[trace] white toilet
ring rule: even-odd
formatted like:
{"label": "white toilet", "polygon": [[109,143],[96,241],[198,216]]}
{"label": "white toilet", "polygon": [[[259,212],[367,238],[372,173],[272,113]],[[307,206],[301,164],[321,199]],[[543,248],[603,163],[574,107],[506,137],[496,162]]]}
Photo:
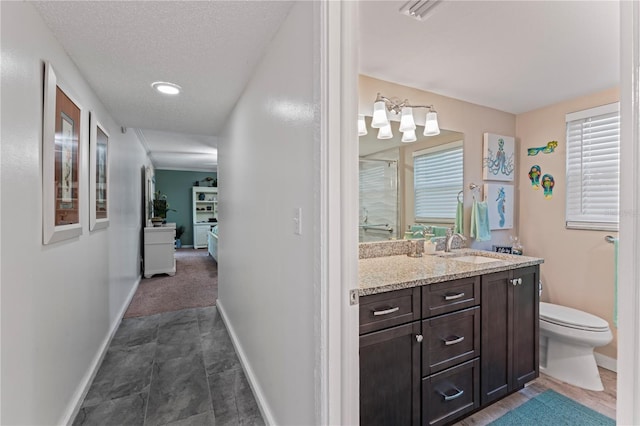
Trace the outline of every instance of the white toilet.
{"label": "white toilet", "polygon": [[600,391],[604,389],[599,374],[593,352],[594,348],[610,343],[613,337],[607,321],[594,315],[568,307],[542,302],[540,302],[540,371],[548,375],[567,383],[587,389]]}

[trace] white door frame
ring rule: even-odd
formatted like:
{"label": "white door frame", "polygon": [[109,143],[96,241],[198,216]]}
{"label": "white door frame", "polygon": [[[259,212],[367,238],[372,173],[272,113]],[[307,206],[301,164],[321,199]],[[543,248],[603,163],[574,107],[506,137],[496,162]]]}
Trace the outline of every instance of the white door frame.
{"label": "white door frame", "polygon": [[620,53],[621,59],[621,85],[620,89],[621,111],[621,166],[620,189],[620,235],[618,263],[618,321],[619,325],[618,343],[617,423],[623,425],[640,423],[640,374],[640,265],[638,261],[640,257],[640,195],[638,191],[640,184],[640,82],[640,5],[638,1],[625,1],[620,1],[621,37]]}
{"label": "white door frame", "polygon": [[321,226],[321,313],[320,324],[321,348],[318,361],[321,378],[320,393],[318,400],[319,423],[323,425],[359,425],[359,383],[358,306],[349,304],[349,291],[358,287],[358,167],[358,142],[356,129],[358,105],[357,86],[358,79],[357,62],[357,2],[318,1],[321,25],[320,32],[320,86],[321,122],[320,126]]}

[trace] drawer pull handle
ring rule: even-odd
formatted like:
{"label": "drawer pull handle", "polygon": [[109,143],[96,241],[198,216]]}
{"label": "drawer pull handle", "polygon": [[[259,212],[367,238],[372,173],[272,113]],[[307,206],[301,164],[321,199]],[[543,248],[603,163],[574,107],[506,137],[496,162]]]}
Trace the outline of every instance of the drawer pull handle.
{"label": "drawer pull handle", "polygon": [[453,294],[449,293],[445,295],[444,300],[445,298],[445,301],[455,300],[463,297],[466,294],[463,292],[459,292],[461,293]]}
{"label": "drawer pull handle", "polygon": [[398,311],[399,309],[399,307],[393,307],[395,308],[390,308],[385,310],[379,311],[374,311],[373,314],[374,316],[378,316],[387,315]]}
{"label": "drawer pull handle", "polygon": [[448,346],[456,344],[461,342],[464,341],[465,337],[464,336],[458,337],[456,336],[453,340],[443,339],[444,342],[446,346]]}
{"label": "drawer pull handle", "polygon": [[456,392],[456,393],[452,395],[448,395],[442,392],[438,392],[444,397],[444,401],[450,401],[456,399],[460,397],[464,394],[464,390],[459,390],[456,388],[454,388]]}

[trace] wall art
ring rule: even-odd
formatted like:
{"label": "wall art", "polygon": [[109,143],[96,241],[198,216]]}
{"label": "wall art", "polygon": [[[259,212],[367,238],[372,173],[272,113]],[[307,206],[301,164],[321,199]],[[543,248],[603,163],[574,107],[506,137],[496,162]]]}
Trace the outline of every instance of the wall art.
{"label": "wall art", "polygon": [[540,189],[540,182],[541,170],[540,166],[536,165],[532,166],[528,174],[533,189],[536,190]]}
{"label": "wall art", "polygon": [[94,112],[90,112],[90,159],[89,172],[90,180],[89,185],[90,191],[89,195],[90,203],[90,229],[91,231],[108,227],[109,223],[108,207],[109,187],[108,183],[109,173],[109,154],[108,150],[109,146],[109,135],[102,124],[98,120]]}
{"label": "wall art", "polygon": [[82,232],[80,212],[81,192],[80,184],[81,138],[81,122],[82,110],[78,103],[69,95],[69,91],[62,87],[51,64],[45,63],[42,164],[43,172],[42,196],[43,204],[43,244],[49,244],[79,236]]}
{"label": "wall art", "polygon": [[545,154],[549,154],[554,152],[558,145],[558,141],[551,141],[546,144],[546,146],[534,148],[528,148],[527,151],[528,156],[534,156],[541,152]]}
{"label": "wall art", "polygon": [[484,133],[483,154],[483,180],[506,181],[513,181],[515,172],[515,140],[513,137],[505,136],[489,133]]}
{"label": "wall art", "polygon": [[541,185],[543,189],[543,194],[545,199],[551,199],[553,194],[553,188],[555,184],[555,181],[552,175],[548,174],[546,174],[542,176],[542,181]]}
{"label": "wall art", "polygon": [[513,228],[514,208],[514,186],[507,184],[485,184],[484,189],[489,212],[489,224],[491,230],[509,229]]}

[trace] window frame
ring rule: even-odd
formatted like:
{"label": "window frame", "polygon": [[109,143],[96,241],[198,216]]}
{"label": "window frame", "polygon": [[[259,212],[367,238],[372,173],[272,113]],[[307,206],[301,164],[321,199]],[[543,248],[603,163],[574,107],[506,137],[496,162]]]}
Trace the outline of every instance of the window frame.
{"label": "window frame", "polygon": [[[566,185],[565,208],[565,229],[605,231],[618,231],[619,225],[620,153],[620,106],[619,102],[612,103],[566,114],[566,134],[565,179]],[[584,205],[584,191],[583,187],[585,179],[583,172],[577,183],[571,172],[578,166],[583,169],[585,162],[585,156],[583,152],[580,156],[580,164],[576,163],[571,157],[572,150],[577,149],[584,151],[585,145],[585,140],[583,136],[580,137],[580,147],[574,147],[575,142],[570,135],[571,127],[579,124],[578,122],[583,121],[583,125],[589,120],[602,120],[604,116],[609,115],[617,113],[617,150],[618,160],[617,169],[618,181],[616,186],[618,201],[616,210],[617,214],[615,220],[605,220],[607,214],[600,215],[574,211],[574,206],[571,200],[572,194],[579,193],[574,196],[579,197],[579,203]],[[594,193],[588,194],[593,199]]]}
{"label": "window frame", "polygon": [[[416,195],[417,190],[415,181],[416,177],[416,158],[418,157],[440,153],[446,151],[459,150],[462,155],[462,159],[460,169],[460,188],[454,197],[457,197],[458,193],[463,190],[464,184],[464,140],[457,140],[432,147],[412,152],[413,165],[413,194],[414,198],[413,215],[414,223],[427,223],[437,225],[441,224],[444,225],[455,224],[455,208],[453,211],[453,217],[423,217],[417,215],[418,202],[418,198]],[[455,198],[455,202],[457,203],[457,198]]]}

